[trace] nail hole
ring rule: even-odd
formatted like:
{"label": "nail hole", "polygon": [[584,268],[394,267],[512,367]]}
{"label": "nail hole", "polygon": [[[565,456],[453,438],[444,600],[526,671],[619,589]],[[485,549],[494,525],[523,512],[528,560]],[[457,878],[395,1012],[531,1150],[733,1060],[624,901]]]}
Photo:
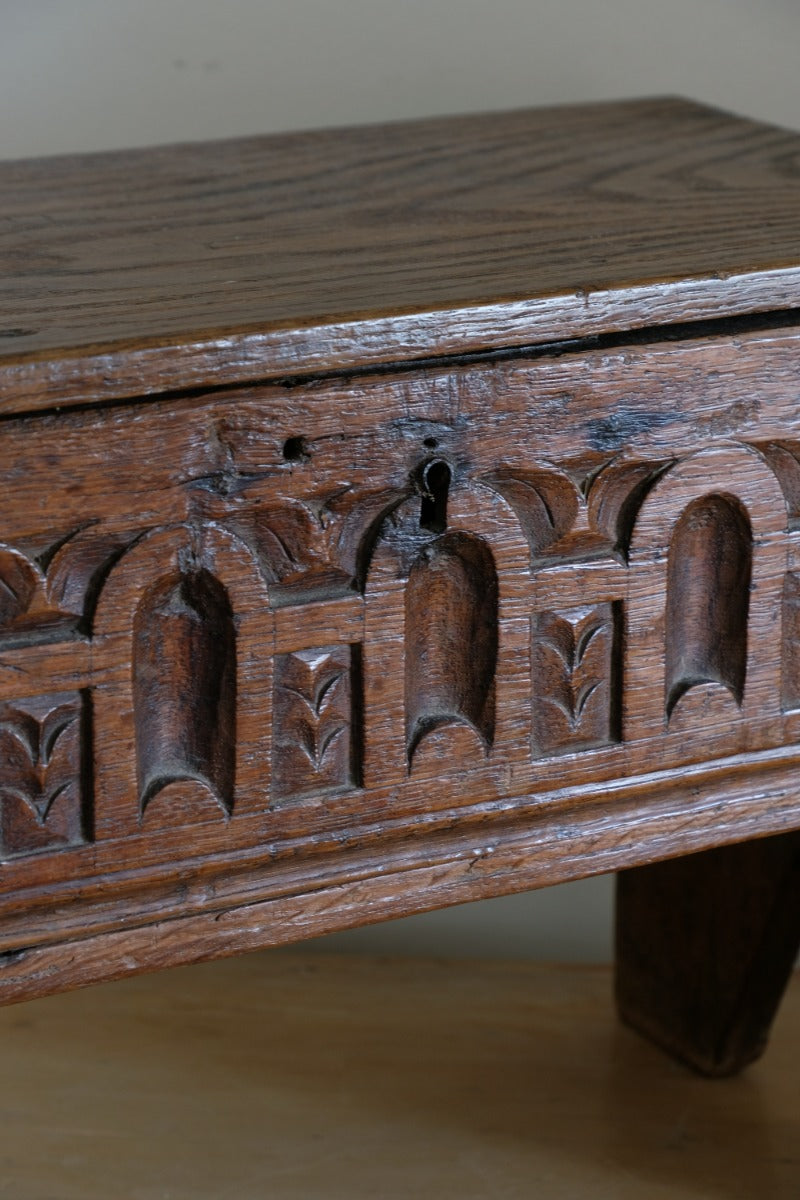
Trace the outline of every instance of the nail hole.
{"label": "nail hole", "polygon": [[305,461],[310,458],[306,441],[302,436],[289,437],[284,443],[283,448],[283,456],[286,461],[293,462]]}
{"label": "nail hole", "polygon": [[437,438],[433,437],[426,437],[423,442],[424,447],[430,449],[434,449],[438,448],[439,443]]}

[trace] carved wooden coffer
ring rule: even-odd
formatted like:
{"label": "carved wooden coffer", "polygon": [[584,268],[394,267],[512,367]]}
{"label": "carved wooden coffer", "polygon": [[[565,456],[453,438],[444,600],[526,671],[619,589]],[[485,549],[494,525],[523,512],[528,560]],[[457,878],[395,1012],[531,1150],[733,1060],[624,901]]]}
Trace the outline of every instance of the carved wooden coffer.
{"label": "carved wooden coffer", "polygon": [[0,460],[0,994],[8,999],[647,861],[800,825],[800,138],[679,101],[649,101],[12,164],[0,167],[3,265]]}

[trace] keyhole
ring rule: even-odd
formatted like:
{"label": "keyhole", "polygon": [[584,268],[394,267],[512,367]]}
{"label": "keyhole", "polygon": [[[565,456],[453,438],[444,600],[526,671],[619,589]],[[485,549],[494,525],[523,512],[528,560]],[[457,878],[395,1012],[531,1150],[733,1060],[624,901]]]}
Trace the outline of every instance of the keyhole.
{"label": "keyhole", "polygon": [[433,533],[443,533],[447,526],[447,507],[448,493],[451,480],[451,469],[443,460],[433,460],[424,466],[421,479],[422,485],[421,493],[420,528]]}

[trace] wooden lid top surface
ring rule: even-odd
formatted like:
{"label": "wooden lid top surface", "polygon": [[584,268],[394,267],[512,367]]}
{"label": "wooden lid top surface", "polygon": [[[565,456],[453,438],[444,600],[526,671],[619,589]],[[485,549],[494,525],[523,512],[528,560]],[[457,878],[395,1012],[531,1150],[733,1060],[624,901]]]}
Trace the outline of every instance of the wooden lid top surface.
{"label": "wooden lid top surface", "polygon": [[800,136],[678,99],[657,99],[420,121],[0,164],[0,412],[24,410],[493,349],[753,312],[800,307]]}

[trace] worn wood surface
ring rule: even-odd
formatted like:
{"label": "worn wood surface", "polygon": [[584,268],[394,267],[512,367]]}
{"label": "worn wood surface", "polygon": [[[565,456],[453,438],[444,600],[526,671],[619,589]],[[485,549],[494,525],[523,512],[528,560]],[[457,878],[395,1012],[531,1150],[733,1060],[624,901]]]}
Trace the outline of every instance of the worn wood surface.
{"label": "worn wood surface", "polygon": [[[45,290],[51,322],[28,358],[20,331],[6,339],[7,414],[0,426],[0,999],[9,1001],[149,969],[251,949],[437,906],[650,862],[800,827],[800,324],[795,324],[798,215],[794,137],[679,102],[658,101],[146,153],[0,167],[24,228],[7,291],[20,320]],[[502,320],[490,339],[437,342],[435,351],[494,346],[502,351],[409,364],[393,323],[412,303],[428,311],[550,301],[580,283],[583,312],[591,284],[626,292],[613,337],[525,349]],[[226,324],[248,338],[257,317],[293,354],[295,332],[355,312],[379,325],[326,365],[361,369],[318,376],[313,351],[290,380],[248,383],[273,371],[266,358],[214,357],[216,386],[202,390],[173,342],[192,354]],[[710,307],[682,308],[675,297],[690,275]],[[663,324],[736,311],[737,321]],[[99,375],[81,357],[90,326]],[[215,285],[235,278],[248,259],[247,288]],[[667,308],[647,301],[647,288],[663,289]],[[450,219],[454,194],[465,222]]]}
{"label": "worn wood surface", "polygon": [[5,1200],[162,1200],[358,1200],[362,1197],[526,1200],[533,1195],[559,1200],[795,1200],[800,1191],[800,1126],[797,1098],[800,1039],[800,979],[793,980],[774,1030],[772,1052],[738,1079],[713,1084],[675,1066],[614,1022],[609,969],[278,953],[197,967],[37,1002],[0,1012],[4,1097],[0,1139],[0,1196]]}
{"label": "worn wood surface", "polygon": [[496,362],[460,364],[309,385],[243,389],[199,399],[20,418],[0,429],[0,456],[6,465],[0,677],[6,711],[0,910],[0,992],[7,1000],[150,967],[268,944],[407,912],[613,869],[797,826],[800,816],[795,785],[800,731],[794,590],[799,571],[800,338],[792,328]]}
{"label": "worn wood surface", "polygon": [[698,1071],[715,1076],[729,1075],[742,1069],[764,1051],[770,1027],[800,949],[800,833],[795,832],[620,872],[617,883],[616,996],[622,1018]]}
{"label": "worn wood surface", "polygon": [[800,299],[800,137],[675,98],[418,122],[0,165],[0,411],[30,409],[419,358],[531,344],[650,326],[797,307]]}

